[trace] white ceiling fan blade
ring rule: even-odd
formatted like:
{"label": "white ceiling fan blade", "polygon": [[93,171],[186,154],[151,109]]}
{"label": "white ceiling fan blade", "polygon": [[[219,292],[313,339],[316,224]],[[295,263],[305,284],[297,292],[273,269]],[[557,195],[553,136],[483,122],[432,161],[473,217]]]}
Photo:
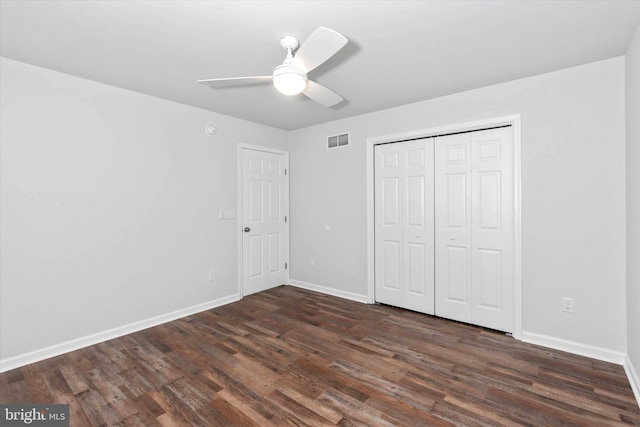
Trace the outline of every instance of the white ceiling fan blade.
{"label": "white ceiling fan blade", "polygon": [[342,97],[331,90],[313,81],[309,80],[307,82],[307,87],[302,93],[311,99],[327,107],[333,106],[341,102],[343,99]]}
{"label": "white ceiling fan blade", "polygon": [[291,63],[291,65],[305,73],[307,73],[314,69],[326,61],[334,55],[343,47],[347,44],[348,40],[341,34],[333,30],[323,27],[319,27],[300,47],[297,51]]}
{"label": "white ceiling fan blade", "polygon": [[266,83],[270,83],[272,80],[272,76],[271,75],[267,76],[260,76],[242,77],[226,78],[212,79],[198,80],[198,83],[204,84],[209,86],[212,88],[221,88],[234,86],[251,85],[261,84]]}

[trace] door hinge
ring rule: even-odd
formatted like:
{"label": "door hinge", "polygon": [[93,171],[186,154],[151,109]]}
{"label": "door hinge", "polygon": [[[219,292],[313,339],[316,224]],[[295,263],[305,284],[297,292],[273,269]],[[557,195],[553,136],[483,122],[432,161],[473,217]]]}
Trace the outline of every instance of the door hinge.
{"label": "door hinge", "polygon": [[285,224],[287,221],[287,217],[285,214],[284,219]]}
{"label": "door hinge", "polygon": [[287,174],[287,170],[285,167],[284,172],[285,177]]}
{"label": "door hinge", "polygon": [[285,262],[285,270],[288,269],[288,263]]}

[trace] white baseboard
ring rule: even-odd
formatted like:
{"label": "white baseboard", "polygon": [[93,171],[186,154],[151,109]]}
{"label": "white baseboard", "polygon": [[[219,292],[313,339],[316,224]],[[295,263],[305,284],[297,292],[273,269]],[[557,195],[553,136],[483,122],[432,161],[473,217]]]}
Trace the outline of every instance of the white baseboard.
{"label": "white baseboard", "polygon": [[637,370],[636,370],[628,356],[625,357],[625,362],[623,365],[631,386],[637,402],[640,408],[640,377]]}
{"label": "white baseboard", "polygon": [[522,331],[522,341],[529,343],[567,352],[607,362],[622,365],[625,363],[626,354],[625,353],[579,343],[549,336]]}
{"label": "white baseboard", "polygon": [[[239,293],[230,296],[214,300],[112,329],[51,346],[13,357],[0,360],[0,373],[49,358],[135,332],[237,301],[241,299]],[[522,331],[522,341],[621,365],[625,370],[635,397],[640,407],[640,376],[631,361],[625,353],[565,340],[554,337]],[[318,285],[298,280],[289,280],[290,285],[362,303],[367,303],[367,296]]]}
{"label": "white baseboard", "polygon": [[314,284],[302,281],[296,280],[290,280],[289,283],[293,286],[326,294],[362,303],[367,303],[367,296],[359,294],[348,292],[337,289]]}
{"label": "white baseboard", "polygon": [[210,301],[133,323],[58,344],[9,358],[0,360],[0,372],[3,372],[43,360],[82,348],[155,326],[233,302],[242,299],[238,293],[230,296]]}
{"label": "white baseboard", "polygon": [[584,356],[611,363],[622,365],[624,369],[634,395],[640,408],[640,377],[637,372],[627,354],[599,347],[592,346],[543,335],[523,331],[522,336],[522,341],[529,343]]}

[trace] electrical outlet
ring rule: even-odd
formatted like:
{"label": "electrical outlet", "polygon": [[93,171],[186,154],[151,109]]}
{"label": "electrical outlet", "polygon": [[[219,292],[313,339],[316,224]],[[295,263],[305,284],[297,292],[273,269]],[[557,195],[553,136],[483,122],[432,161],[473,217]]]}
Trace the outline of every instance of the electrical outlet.
{"label": "electrical outlet", "polygon": [[308,265],[313,267],[315,265],[315,261],[314,258],[309,258],[308,263],[310,264]]}
{"label": "electrical outlet", "polygon": [[210,281],[214,281],[215,279],[215,272],[216,271],[212,270],[208,272],[208,280]]}
{"label": "electrical outlet", "polygon": [[562,299],[562,308],[563,312],[567,312],[572,313],[574,312],[574,300],[575,299],[566,297]]}

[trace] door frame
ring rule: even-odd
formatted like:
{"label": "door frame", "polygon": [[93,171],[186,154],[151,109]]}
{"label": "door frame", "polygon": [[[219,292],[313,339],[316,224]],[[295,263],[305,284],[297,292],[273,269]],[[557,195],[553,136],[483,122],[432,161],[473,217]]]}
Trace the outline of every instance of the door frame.
{"label": "door frame", "polygon": [[290,224],[289,201],[289,185],[290,181],[289,166],[289,152],[284,150],[276,149],[268,147],[243,143],[237,145],[237,209],[237,221],[236,225],[237,239],[237,256],[238,262],[237,266],[238,288],[239,299],[244,298],[243,276],[244,261],[243,240],[243,221],[244,217],[243,188],[244,171],[243,164],[243,150],[247,150],[258,151],[275,154],[284,155],[287,172],[285,176],[286,185],[284,201],[286,214],[288,218],[286,222],[285,253],[284,257],[289,266],[286,270],[286,281],[290,282],[290,272],[291,268],[290,261]]}
{"label": "door frame", "polygon": [[366,143],[367,204],[367,303],[371,304],[375,303],[375,225],[374,214],[375,210],[374,175],[374,145],[397,142],[409,139],[434,137],[443,134],[479,130],[492,127],[511,125],[513,130],[514,220],[514,329],[513,336],[517,339],[522,340],[522,262],[521,189],[521,120],[520,114],[510,115],[423,129],[400,133],[367,138]]}

